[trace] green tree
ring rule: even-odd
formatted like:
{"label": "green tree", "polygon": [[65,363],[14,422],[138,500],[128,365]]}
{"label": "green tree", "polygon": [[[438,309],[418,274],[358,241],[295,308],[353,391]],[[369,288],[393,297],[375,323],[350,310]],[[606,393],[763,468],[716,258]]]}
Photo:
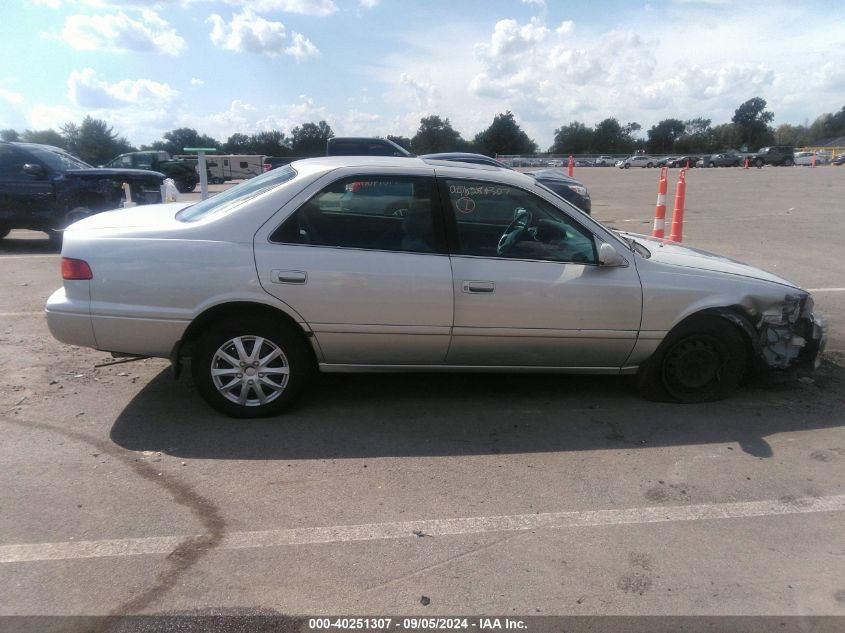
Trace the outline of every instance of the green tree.
{"label": "green tree", "polygon": [[632,152],[637,143],[635,138],[631,135],[630,125],[623,128],[616,118],[610,117],[596,124],[594,131],[594,147],[596,151],[604,153],[628,153]]}
{"label": "green tree", "polygon": [[553,154],[581,154],[590,152],[593,146],[594,136],[593,130],[584,124],[577,121],[573,121],[568,125],[555,130],[554,142],[548,151]]}
{"label": "green tree", "polygon": [[189,128],[177,128],[164,134],[163,141],[152,144],[153,149],[161,149],[167,151],[172,155],[179,154],[185,154],[185,147],[196,147],[215,148],[222,149],[222,144],[218,140],[206,135],[198,133],[195,129]]}
{"label": "green tree", "polygon": [[25,130],[20,136],[20,140],[23,142],[44,144],[66,149],[67,147],[66,142],[62,135],[51,128],[46,130]]}
{"label": "green tree", "polygon": [[713,147],[714,143],[713,130],[711,127],[711,119],[701,118],[696,118],[684,121],[684,131],[682,135],[674,144],[674,152],[682,154],[691,154],[712,152],[718,149]]}
{"label": "green tree", "polygon": [[70,123],[62,127],[62,134],[66,143],[67,150],[92,165],[99,165],[107,162],[117,155],[134,149],[127,139],[118,135],[105,121],[86,116],[80,126]]}
{"label": "green tree", "polygon": [[3,141],[12,142],[16,142],[20,141],[20,134],[15,130],[10,128],[6,129],[0,130],[0,137]]}
{"label": "green tree", "polygon": [[230,136],[224,144],[223,148],[226,153],[233,154],[251,154],[256,153],[253,148],[250,137],[245,134],[239,133],[235,133]]}
{"label": "green tree", "polygon": [[795,125],[784,123],[777,127],[775,131],[775,142],[782,145],[789,145],[795,147],[802,147],[810,144],[810,130],[807,126],[801,125]]}
{"label": "green tree", "polygon": [[845,136],[845,106],[838,113],[826,113],[819,116],[810,127],[809,133],[811,144],[816,142],[841,136]]}
{"label": "green tree", "polygon": [[474,144],[479,152],[492,156],[501,154],[522,155],[535,153],[538,146],[521,128],[515,120],[514,115],[510,110],[495,116],[491,125],[485,130],[477,134],[474,139]]}
{"label": "green tree", "polygon": [[283,132],[275,130],[263,131],[249,137],[249,144],[252,149],[251,151],[257,154],[262,154],[268,156],[286,156],[291,154],[291,149],[289,145],[289,141]]}
{"label": "green tree", "polygon": [[741,142],[741,137],[736,125],[732,123],[723,123],[712,128],[712,143],[709,149],[712,151],[721,151],[731,149],[739,149]]}
{"label": "green tree", "polygon": [[774,119],[774,114],[765,110],[767,104],[765,100],[759,97],[754,97],[740,105],[736,110],[732,120],[737,127],[742,143],[750,149],[757,149],[773,138],[773,134],[768,124]]}
{"label": "green tree", "polygon": [[326,152],[326,147],[328,139],[335,136],[330,126],[323,119],[317,124],[309,122],[295,128],[291,132],[291,152],[294,156],[305,157],[325,156]]}
{"label": "green tree", "polygon": [[444,119],[436,115],[421,118],[419,127],[416,134],[410,141],[410,147],[412,152],[419,154],[459,151],[465,148],[466,143],[461,137],[460,133],[453,129],[448,118]]}
{"label": "green tree", "polygon": [[671,118],[662,120],[647,131],[647,148],[650,153],[661,154],[672,153],[676,142],[684,133],[686,128],[684,122],[678,119]]}

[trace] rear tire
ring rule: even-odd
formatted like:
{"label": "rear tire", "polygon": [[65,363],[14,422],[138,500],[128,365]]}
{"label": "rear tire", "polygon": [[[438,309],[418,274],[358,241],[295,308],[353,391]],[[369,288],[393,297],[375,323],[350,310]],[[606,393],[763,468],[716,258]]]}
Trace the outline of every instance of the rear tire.
{"label": "rear tire", "polygon": [[745,376],[748,364],[748,349],[745,338],[738,328],[723,318],[716,316],[700,316],[683,323],[670,333],[655,353],[641,369],[637,377],[637,384],[642,394],[649,399],[685,403],[709,402],[724,399],[736,390]]}
{"label": "rear tire", "polygon": [[55,250],[61,251],[63,242],[63,233],[66,228],[72,224],[89,216],[95,212],[90,207],[80,205],[73,208],[66,213],[63,219],[61,219],[60,226],[46,231],[48,236],[48,240],[51,248]]}
{"label": "rear tire", "polygon": [[313,366],[313,359],[301,334],[291,327],[272,319],[260,317],[245,317],[215,323],[205,330],[198,340],[191,364],[192,374],[198,390],[208,404],[219,411],[234,418],[254,418],[278,415],[295,403],[310,376]]}
{"label": "rear tire", "polygon": [[784,166],[790,167],[794,165],[794,161],[791,159],[788,158],[784,160]]}
{"label": "rear tire", "polygon": [[197,181],[181,180],[175,181],[177,190],[181,193],[189,193],[194,191],[197,185]]}

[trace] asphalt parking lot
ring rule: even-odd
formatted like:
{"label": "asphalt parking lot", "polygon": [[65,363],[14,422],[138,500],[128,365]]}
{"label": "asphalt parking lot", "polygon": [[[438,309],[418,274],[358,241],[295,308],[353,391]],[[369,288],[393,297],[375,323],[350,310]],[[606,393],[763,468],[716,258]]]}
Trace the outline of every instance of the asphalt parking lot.
{"label": "asphalt parking lot", "polygon": [[[41,234],[17,230],[0,242],[3,278],[0,311],[0,615],[108,615],[173,613],[392,614],[797,616],[780,630],[807,630],[804,617],[845,615],[845,275],[843,210],[845,167],[695,170],[687,174],[685,243],[764,267],[811,289],[831,328],[826,359],[816,376],[747,386],[727,402],[703,405],[658,404],[642,400],[624,378],[520,375],[326,376],[319,379],[296,410],[278,419],[236,422],[206,407],[186,375],[173,382],[166,361],[155,359],[96,367],[112,360],[107,354],[65,346],[50,338],[41,308],[60,282],[57,256]],[[575,172],[591,191],[594,217],[620,230],[650,232],[659,169],[583,168]],[[678,170],[672,170],[667,205],[671,213]]]}

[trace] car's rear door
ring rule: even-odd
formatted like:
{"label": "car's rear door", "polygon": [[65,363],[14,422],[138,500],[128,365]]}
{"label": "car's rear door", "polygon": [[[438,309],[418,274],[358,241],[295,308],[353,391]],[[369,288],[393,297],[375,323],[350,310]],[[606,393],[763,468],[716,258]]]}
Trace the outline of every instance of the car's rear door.
{"label": "car's rear door", "polygon": [[612,267],[598,265],[596,236],[574,217],[532,192],[490,181],[438,178],[449,233],[454,283],[455,311],[452,341],[447,359],[448,364],[467,366],[554,367],[604,371],[621,367],[634,347],[641,322],[642,298],[641,283],[629,252],[629,265]]}
{"label": "car's rear door", "polygon": [[[281,224],[255,236],[256,262],[262,287],[298,312],[313,331],[326,365],[427,365],[443,363],[448,349],[453,313],[452,276],[432,171],[423,169],[416,175],[408,175],[408,170],[354,171],[339,169],[289,202],[295,209]],[[399,198],[404,198],[404,204],[396,206]]]}

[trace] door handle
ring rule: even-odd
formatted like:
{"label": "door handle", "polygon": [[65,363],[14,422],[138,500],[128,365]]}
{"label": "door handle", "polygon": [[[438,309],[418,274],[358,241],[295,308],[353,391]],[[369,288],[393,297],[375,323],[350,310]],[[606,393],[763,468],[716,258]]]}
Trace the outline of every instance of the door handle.
{"label": "door handle", "polygon": [[466,293],[491,293],[495,292],[495,283],[491,281],[462,281],[462,291]]}
{"label": "door handle", "polygon": [[307,274],[305,271],[287,270],[273,270],[271,273],[271,279],[273,283],[299,284],[303,284],[307,283]]}

